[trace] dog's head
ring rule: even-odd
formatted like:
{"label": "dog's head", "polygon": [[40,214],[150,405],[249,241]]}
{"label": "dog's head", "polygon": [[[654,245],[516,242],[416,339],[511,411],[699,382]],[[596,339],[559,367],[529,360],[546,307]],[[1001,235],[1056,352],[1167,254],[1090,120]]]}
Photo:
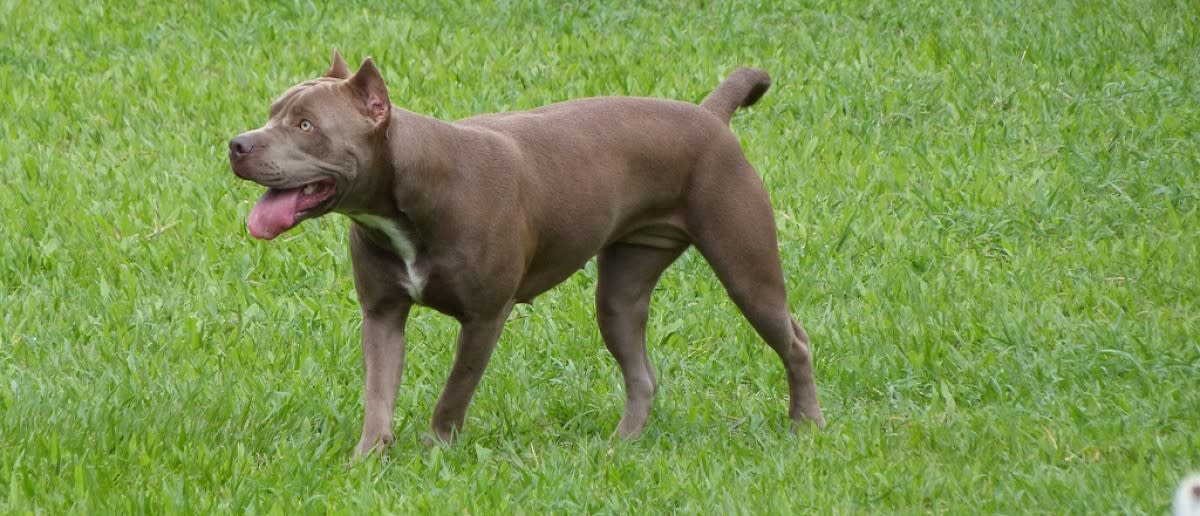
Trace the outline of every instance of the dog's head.
{"label": "dog's head", "polygon": [[247,228],[255,238],[271,239],[307,219],[317,217],[334,210],[359,179],[378,161],[391,113],[391,106],[382,76],[368,57],[353,76],[339,54],[335,51],[331,67],[323,77],[292,86],[271,105],[268,122],[261,128],[238,135],[229,142],[229,157],[232,169],[237,176],[258,183],[268,189],[255,205],[247,220]]}

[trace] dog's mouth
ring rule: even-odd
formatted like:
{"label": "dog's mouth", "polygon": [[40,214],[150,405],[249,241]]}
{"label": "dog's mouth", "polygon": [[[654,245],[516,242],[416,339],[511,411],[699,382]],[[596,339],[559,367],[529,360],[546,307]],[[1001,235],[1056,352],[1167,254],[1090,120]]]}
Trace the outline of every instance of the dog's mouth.
{"label": "dog's mouth", "polygon": [[319,215],[319,209],[331,199],[335,192],[335,181],[331,179],[323,179],[293,188],[269,188],[256,203],[247,219],[247,228],[255,238],[269,240],[290,229],[312,215]]}

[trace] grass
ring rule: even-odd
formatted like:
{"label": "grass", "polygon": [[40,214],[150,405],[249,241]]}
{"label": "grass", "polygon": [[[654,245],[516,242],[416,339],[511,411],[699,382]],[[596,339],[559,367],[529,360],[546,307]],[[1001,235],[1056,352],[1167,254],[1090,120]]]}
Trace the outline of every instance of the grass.
{"label": "grass", "polygon": [[[293,513],[701,512],[722,513],[1164,513],[1177,478],[1200,465],[1200,56],[1200,6],[1186,1],[808,2],[482,2],[469,5],[385,2],[321,6],[303,2],[0,2],[0,513]],[[623,402],[619,372],[601,343],[593,319],[591,266],[512,317],[456,445],[429,449],[419,443],[452,357],[453,321],[425,309],[414,312],[396,420],[397,442],[384,459],[351,462],[362,412],[358,312],[350,278],[344,218],[312,220],[270,245],[250,240],[243,220],[259,191],[231,174],[223,151],[229,137],[264,122],[269,101],[291,84],[323,72],[335,46],[352,60],[374,55],[398,105],[447,120],[589,95],[632,94],[699,100],[739,64],[769,69],[776,84],[760,104],[735,116],[733,126],[772,193],[794,312],[812,336],[827,431],[788,435],[783,368],[742,319],[700,257],[691,251],[668,273],[655,297],[649,339],[663,385],[645,437],[631,443],[609,440]]]}

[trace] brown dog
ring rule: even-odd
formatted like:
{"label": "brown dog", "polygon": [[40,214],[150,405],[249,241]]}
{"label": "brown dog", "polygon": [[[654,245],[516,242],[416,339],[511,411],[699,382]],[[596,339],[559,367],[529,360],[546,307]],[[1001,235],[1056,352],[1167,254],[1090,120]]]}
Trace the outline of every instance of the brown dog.
{"label": "brown dog", "polygon": [[420,304],[456,318],[462,324],[454,364],[433,416],[432,429],[437,439],[448,440],[463,426],[466,410],[514,303],[529,302],[598,256],[597,317],[603,340],[623,371],[627,400],[617,433],[629,439],[643,430],[656,388],[656,377],[645,352],[645,327],[652,290],[662,272],[692,243],[699,249],[746,318],[782,359],[788,377],[792,426],[807,419],[823,427],[806,335],[789,313],[772,211],[766,190],[727,125],[736,108],[754,103],[770,86],[765,71],[738,69],[698,106],[677,101],[626,97],[589,98],[555,104],[524,112],[481,115],[449,124],[392,106],[381,74],[368,58],[353,76],[337,52],[326,76],[294,86],[272,104],[266,126],[235,137],[228,147],[233,172],[269,188],[248,216],[247,227],[256,238],[271,239],[304,220],[336,211],[352,218],[350,244],[356,290],[362,307],[365,375],[365,420],[356,455],[391,442],[395,399],[405,354],[405,326],[411,305]]}

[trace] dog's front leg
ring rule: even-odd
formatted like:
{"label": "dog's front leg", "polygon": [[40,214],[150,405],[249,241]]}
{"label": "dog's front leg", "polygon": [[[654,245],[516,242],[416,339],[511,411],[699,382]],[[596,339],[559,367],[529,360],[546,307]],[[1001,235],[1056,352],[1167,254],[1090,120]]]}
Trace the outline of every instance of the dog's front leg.
{"label": "dog's front leg", "polygon": [[397,391],[405,358],[405,327],[411,304],[405,303],[385,310],[363,310],[362,345],[365,374],[365,411],[361,438],[355,450],[355,457],[362,457],[377,448],[382,448],[393,440],[392,425]]}
{"label": "dog's front leg", "polygon": [[458,340],[455,359],[445,387],[435,407],[432,424],[433,437],[443,442],[451,442],[455,433],[462,428],[468,406],[491,356],[504,324],[512,307],[511,303],[494,315],[463,320]]}

